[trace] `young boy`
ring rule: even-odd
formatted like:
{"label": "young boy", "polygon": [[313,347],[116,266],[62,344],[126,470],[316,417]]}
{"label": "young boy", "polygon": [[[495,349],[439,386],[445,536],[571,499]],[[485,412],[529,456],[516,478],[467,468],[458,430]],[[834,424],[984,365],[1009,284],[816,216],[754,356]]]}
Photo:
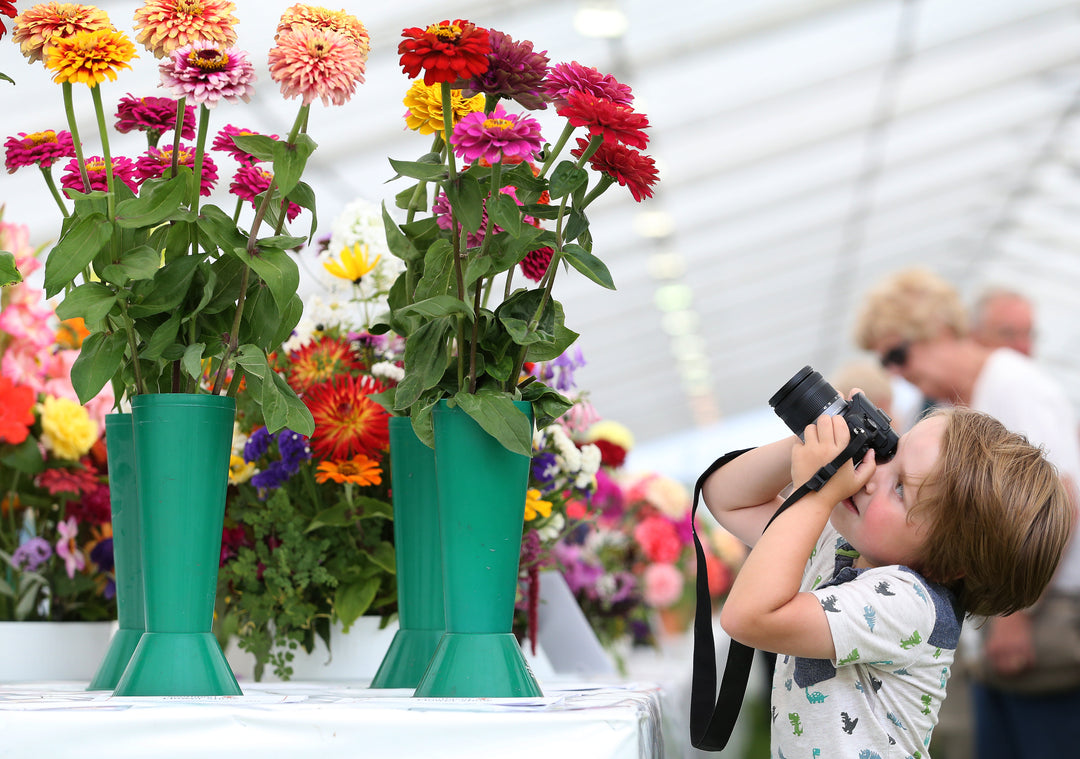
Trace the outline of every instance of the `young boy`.
{"label": "young boy", "polygon": [[722,525],[753,547],[721,611],[721,625],[735,641],[778,654],[772,693],[772,754],[776,759],[926,757],[964,615],[1005,614],[1034,604],[1052,577],[1070,533],[1074,517],[1057,473],[1038,449],[985,414],[957,408],[926,417],[901,438],[894,459],[878,464],[871,449],[857,467],[849,461],[819,490],[802,497],[764,529],[789,483],[802,484],[843,451],[851,435],[842,417],[824,416],[805,429],[803,442],[794,436],[748,451],[717,470],[704,484],[703,499]]}

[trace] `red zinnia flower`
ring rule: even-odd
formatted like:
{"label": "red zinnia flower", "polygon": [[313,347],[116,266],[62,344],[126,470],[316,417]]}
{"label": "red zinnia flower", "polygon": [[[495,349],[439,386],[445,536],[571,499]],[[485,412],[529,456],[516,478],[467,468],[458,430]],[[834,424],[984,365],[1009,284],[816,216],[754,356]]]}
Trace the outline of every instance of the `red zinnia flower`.
{"label": "red zinnia flower", "polygon": [[[590,165],[595,169],[609,176],[623,186],[628,187],[635,201],[640,202],[647,197],[652,197],[652,185],[659,181],[654,159],[619,143],[611,143],[604,141],[590,158]],[[577,138],[578,147],[571,151],[574,156],[580,157],[589,144],[588,140]]]}
{"label": "red zinnia flower", "polygon": [[56,467],[47,469],[37,476],[36,481],[37,486],[46,490],[52,495],[63,493],[81,496],[91,492],[99,487],[98,470],[85,458],[80,465],[68,468],[64,467]]}
{"label": "red zinnia flower", "polygon": [[328,381],[341,374],[348,374],[363,368],[363,363],[358,357],[347,340],[324,335],[307,343],[299,349],[290,352],[288,361],[289,383],[298,393],[302,393],[317,384]]}
{"label": "red zinnia flower", "polygon": [[439,82],[451,82],[470,79],[486,72],[489,65],[490,40],[488,30],[466,20],[458,19],[452,23],[446,20],[423,29],[416,27],[404,29],[401,35],[406,38],[399,43],[398,50],[403,71],[411,78],[416,78],[423,69],[425,84],[430,85]]}
{"label": "red zinnia flower", "polygon": [[[172,145],[164,148],[151,147],[137,159],[136,169],[140,182],[153,178],[161,177],[167,170],[171,170],[173,155]],[[216,166],[210,157],[204,154],[203,158],[200,189],[200,194],[205,197],[210,195],[218,177]],[[195,151],[182,143],[179,147],[178,164],[194,169],[195,157]]]}
{"label": "red zinnia flower", "polygon": [[59,158],[74,158],[75,150],[70,132],[47,130],[40,132],[26,133],[20,132],[18,136],[9,137],[5,143],[6,154],[5,163],[8,173],[14,173],[17,169],[27,166],[36,165],[42,168],[49,168]]}
{"label": "red zinnia flower", "polygon": [[533,281],[539,282],[547,271],[553,252],[552,248],[546,246],[532,251],[526,255],[519,265],[524,276]]}
{"label": "red zinnia flower", "polygon": [[15,385],[9,377],[0,374],[0,443],[5,442],[17,445],[24,442],[34,421],[33,407],[36,400],[34,391],[30,387],[23,385]]}
{"label": "red zinnia flower", "polygon": [[378,460],[389,446],[388,424],[389,414],[382,406],[367,396],[383,391],[383,385],[370,376],[340,375],[332,381],[313,386],[302,398],[314,417],[315,429],[311,439],[313,453],[317,458],[339,461],[349,459],[359,453]]}
{"label": "red zinnia flower", "polygon": [[558,109],[559,115],[566,118],[573,127],[586,127],[590,135],[602,135],[605,141],[617,141],[641,149],[647,146],[649,137],[641,130],[650,126],[647,117],[634,111],[631,107],[624,105],[583,92],[573,91],[568,93],[566,105]]}
{"label": "red zinnia flower", "polygon": [[[13,0],[0,0],[0,16],[6,16],[10,18],[13,18],[17,15]],[[0,39],[7,33],[7,28],[1,17],[0,19]]]}
{"label": "red zinnia flower", "polygon": [[[100,156],[93,156],[86,159],[86,168],[91,187],[85,187],[80,174],[77,159],[73,158],[65,166],[65,173],[61,178],[61,186],[65,189],[72,189],[85,193],[93,190],[108,191],[106,168],[104,159]],[[134,192],[138,191],[139,181],[136,177],[136,170],[135,163],[130,159],[123,156],[112,156],[112,166],[114,177],[123,182]]]}
{"label": "red zinnia flower", "polygon": [[[142,131],[147,132],[150,144],[155,145],[163,132],[174,129],[176,120],[177,101],[167,97],[146,97],[136,98],[129,94],[119,100],[116,115],[116,130],[121,133],[128,133],[132,131]],[[195,138],[195,121],[194,106],[186,104],[181,131],[181,137],[189,140]]]}

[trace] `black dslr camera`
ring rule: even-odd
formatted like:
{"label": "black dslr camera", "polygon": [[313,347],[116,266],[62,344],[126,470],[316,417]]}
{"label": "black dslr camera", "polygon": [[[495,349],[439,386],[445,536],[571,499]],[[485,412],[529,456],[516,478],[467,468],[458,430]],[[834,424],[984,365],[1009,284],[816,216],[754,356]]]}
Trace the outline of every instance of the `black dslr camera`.
{"label": "black dslr camera", "polygon": [[852,453],[852,461],[859,463],[869,448],[875,451],[876,461],[880,463],[888,461],[895,455],[899,437],[890,425],[890,417],[871,403],[861,392],[856,394],[848,402],[817,372],[806,366],[800,370],[769,399],[769,404],[778,416],[790,429],[801,437],[805,428],[823,414],[844,417],[853,436],[866,434],[866,442]]}

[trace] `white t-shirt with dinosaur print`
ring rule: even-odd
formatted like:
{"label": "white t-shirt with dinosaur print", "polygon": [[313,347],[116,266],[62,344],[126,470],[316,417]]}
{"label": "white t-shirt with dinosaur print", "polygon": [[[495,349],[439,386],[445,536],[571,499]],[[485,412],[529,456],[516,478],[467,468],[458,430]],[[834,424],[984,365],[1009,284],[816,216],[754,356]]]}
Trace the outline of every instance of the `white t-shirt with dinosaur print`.
{"label": "white t-shirt with dinosaur print", "polygon": [[773,759],[928,759],[930,739],[945,694],[962,620],[951,593],[903,566],[890,566],[856,571],[851,566],[856,554],[830,524],[825,529],[807,565],[800,590],[814,592],[825,609],[838,658],[836,662],[778,655],[773,681],[771,745]]}

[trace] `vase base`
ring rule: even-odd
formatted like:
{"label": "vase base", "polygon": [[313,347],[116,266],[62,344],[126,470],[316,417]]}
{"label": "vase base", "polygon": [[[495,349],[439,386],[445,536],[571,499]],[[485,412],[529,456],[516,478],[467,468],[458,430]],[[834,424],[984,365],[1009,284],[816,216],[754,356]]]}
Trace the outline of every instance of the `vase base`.
{"label": "vase base", "polygon": [[416,688],[425,672],[445,631],[440,629],[398,629],[371,683],[370,688]]}
{"label": "vase base", "polygon": [[87,689],[88,691],[101,690],[113,690],[121,678],[142,636],[144,631],[140,629],[119,628],[113,636],[107,652]]}
{"label": "vase base", "polygon": [[114,692],[113,696],[214,696],[243,695],[217,640],[212,633],[156,633],[146,632],[142,636]]}
{"label": "vase base", "polygon": [[442,638],[424,675],[414,693],[414,697],[539,697],[543,694],[525,659],[515,636],[511,633],[445,633]]}

